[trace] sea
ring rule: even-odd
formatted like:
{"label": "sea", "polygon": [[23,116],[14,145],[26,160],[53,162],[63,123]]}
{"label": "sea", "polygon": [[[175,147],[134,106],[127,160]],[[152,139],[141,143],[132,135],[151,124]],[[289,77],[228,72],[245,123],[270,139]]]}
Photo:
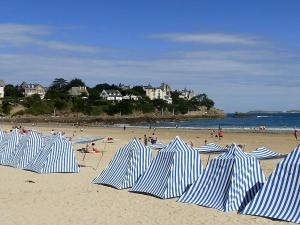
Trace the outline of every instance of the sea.
{"label": "sea", "polygon": [[170,122],[166,121],[158,121],[154,123],[140,123],[135,125],[139,126],[152,127],[161,127],[170,128],[177,127],[181,128],[210,129],[218,129],[220,128],[225,129],[258,130],[262,130],[287,131],[291,131],[295,129],[300,129],[300,113],[252,113],[245,116],[239,117],[234,114],[227,114],[226,118],[220,119],[194,119],[196,120]]}

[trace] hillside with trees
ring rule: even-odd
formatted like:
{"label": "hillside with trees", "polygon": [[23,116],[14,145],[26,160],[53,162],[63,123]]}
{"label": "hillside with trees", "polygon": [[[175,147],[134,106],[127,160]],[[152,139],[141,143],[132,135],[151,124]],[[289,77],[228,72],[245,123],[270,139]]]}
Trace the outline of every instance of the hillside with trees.
{"label": "hillside with trees", "polygon": [[[56,78],[47,89],[45,96],[42,100],[37,93],[28,97],[24,97],[24,90],[18,85],[16,86],[9,84],[5,86],[5,96],[2,102],[2,114],[14,116],[30,115],[37,116],[43,115],[60,116],[69,116],[78,114],[88,116],[104,116],[143,115],[151,114],[162,115],[173,115],[173,116],[186,114],[197,111],[210,111],[214,106],[214,101],[205,94],[199,94],[188,100],[180,97],[180,91],[175,91],[171,92],[172,104],[169,104],[165,101],[161,99],[150,100],[146,95],[143,86],[135,86],[124,89],[119,85],[103,83],[95,85],[94,87],[86,87],[86,84],[80,79],[75,79],[68,81],[62,78]],[[124,96],[138,96],[138,99],[124,99],[120,101],[109,101],[99,97],[103,90],[118,90]],[[77,96],[72,96],[68,91],[73,87],[85,87],[88,93],[83,93]],[[19,105],[20,110],[12,110]]]}

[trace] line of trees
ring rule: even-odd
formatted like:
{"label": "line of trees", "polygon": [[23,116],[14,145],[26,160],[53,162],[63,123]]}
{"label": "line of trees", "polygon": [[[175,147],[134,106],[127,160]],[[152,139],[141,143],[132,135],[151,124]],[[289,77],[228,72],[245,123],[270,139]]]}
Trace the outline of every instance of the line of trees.
{"label": "line of trees", "polygon": [[[172,104],[167,104],[167,102],[161,99],[150,100],[146,95],[142,86],[137,86],[127,89],[123,89],[119,86],[114,84],[111,85],[106,83],[98,84],[92,88],[88,87],[87,88],[89,95],[83,94],[79,96],[72,96],[67,92],[73,87],[86,86],[84,82],[80,79],[74,79],[68,82],[68,81],[62,78],[56,78],[51,84],[47,91],[44,99],[41,99],[39,95],[36,94],[26,98],[22,95],[24,91],[20,86],[16,86],[9,84],[5,86],[5,96],[2,102],[2,112],[5,114],[9,114],[13,106],[20,105],[24,108],[14,114],[17,115],[25,114],[38,115],[60,113],[82,113],[88,115],[99,115],[104,114],[113,115],[117,114],[128,115],[134,113],[151,113],[164,111],[165,113],[184,114],[188,113],[190,111],[197,111],[201,107],[205,106],[208,110],[214,106],[214,102],[205,94],[198,95],[189,100],[179,98],[180,92],[176,91],[172,92],[171,95],[173,102]],[[107,101],[101,98],[100,93],[105,89],[110,89],[119,90],[123,96],[126,95],[133,95],[140,96],[137,101],[131,100],[124,100],[117,102]]]}

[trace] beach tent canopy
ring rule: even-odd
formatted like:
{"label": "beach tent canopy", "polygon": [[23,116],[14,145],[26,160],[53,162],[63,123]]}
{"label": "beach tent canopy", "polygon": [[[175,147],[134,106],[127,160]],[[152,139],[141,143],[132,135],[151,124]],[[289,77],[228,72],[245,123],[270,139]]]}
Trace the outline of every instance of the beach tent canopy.
{"label": "beach tent canopy", "polygon": [[151,160],[151,149],[143,144],[136,138],[135,138],[124,146],[120,148],[114,157],[110,162],[107,167],[98,177],[93,180],[93,183],[98,184],[103,184],[112,186],[118,189],[123,189],[128,188],[133,186],[134,184],[146,170],[150,164]]}
{"label": "beach tent canopy", "polygon": [[79,172],[79,168],[75,156],[71,142],[65,138],[59,133],[52,136],[50,140],[48,140],[40,151],[33,157],[31,161],[24,169],[33,171],[39,173],[75,173]]}
{"label": "beach tent canopy", "polygon": [[286,157],[287,156],[273,151],[265,147],[261,147],[254,150],[254,151],[250,153],[250,155],[260,160],[270,159],[274,159]]}
{"label": "beach tent canopy", "polygon": [[20,141],[15,150],[11,156],[7,161],[5,164],[11,166],[19,168],[23,168],[28,165],[38,152],[41,151],[43,146],[44,146],[45,140],[40,134],[34,131],[29,131],[29,133],[25,134]]}
{"label": "beach tent canopy", "polygon": [[263,185],[265,181],[265,177],[257,159],[243,152],[236,144],[232,144],[226,153],[214,159],[209,163],[202,176],[198,178],[196,182],[194,182],[190,188],[178,201],[186,203],[191,203],[217,209],[225,212],[238,210],[244,207],[250,201]]}
{"label": "beach tent canopy", "polygon": [[77,139],[71,142],[74,144],[85,144],[93,142],[104,139],[103,137],[93,136],[87,136],[83,137],[80,137]]}
{"label": "beach tent canopy", "polygon": [[0,129],[0,142],[6,137],[7,133],[4,131]]}
{"label": "beach tent canopy", "polygon": [[186,144],[177,136],[168,146],[158,152],[158,154],[152,162],[147,170],[133,187],[131,191],[135,192],[139,192],[146,193],[156,196],[160,198],[171,198],[181,196],[186,190],[201,174],[203,169],[200,157],[200,153],[192,148]]}
{"label": "beach tent canopy", "polygon": [[268,179],[268,180],[261,190],[259,191],[255,197],[245,208],[241,213],[244,214],[255,215],[293,222],[300,224],[300,146],[296,147],[289,155],[278,164],[275,170]]}
{"label": "beach tent canopy", "polygon": [[1,143],[0,146],[0,164],[3,165],[4,165],[9,158],[13,153],[15,151],[16,147],[21,139],[22,135],[23,136],[18,129],[15,129],[8,134],[7,135]]}
{"label": "beach tent canopy", "polygon": [[209,143],[209,144],[204,145],[197,148],[193,148],[196,150],[202,153],[222,153],[227,151],[227,149],[217,144],[213,143]]}

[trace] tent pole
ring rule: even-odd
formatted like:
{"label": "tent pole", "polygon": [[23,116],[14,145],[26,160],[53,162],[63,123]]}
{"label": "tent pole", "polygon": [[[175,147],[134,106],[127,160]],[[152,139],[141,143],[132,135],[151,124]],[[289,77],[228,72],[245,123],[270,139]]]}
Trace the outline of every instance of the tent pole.
{"label": "tent pole", "polygon": [[103,158],[104,152],[106,149],[106,144],[108,143],[105,142],[104,150],[102,152],[101,150],[101,155],[96,166],[94,170],[98,170],[96,169],[98,168],[102,158]]}

